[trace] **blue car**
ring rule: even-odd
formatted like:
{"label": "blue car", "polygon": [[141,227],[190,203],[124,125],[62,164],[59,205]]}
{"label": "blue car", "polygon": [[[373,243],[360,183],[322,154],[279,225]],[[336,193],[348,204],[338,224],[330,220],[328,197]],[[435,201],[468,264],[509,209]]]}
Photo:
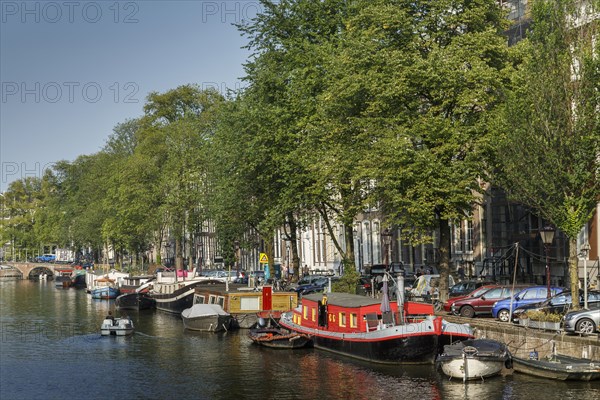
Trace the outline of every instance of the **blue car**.
{"label": "blue car", "polygon": [[56,258],[57,257],[53,254],[42,254],[44,255],[37,256],[35,259],[36,262],[54,262]]}
{"label": "blue car", "polygon": [[[536,303],[545,300],[547,297],[547,286],[533,286],[524,289],[515,294],[512,298],[512,309],[513,311],[518,307],[527,304]],[[511,311],[511,298],[507,298],[496,302],[492,308],[492,316],[503,322],[509,322]],[[559,293],[566,289],[561,287],[550,287],[552,296]]]}

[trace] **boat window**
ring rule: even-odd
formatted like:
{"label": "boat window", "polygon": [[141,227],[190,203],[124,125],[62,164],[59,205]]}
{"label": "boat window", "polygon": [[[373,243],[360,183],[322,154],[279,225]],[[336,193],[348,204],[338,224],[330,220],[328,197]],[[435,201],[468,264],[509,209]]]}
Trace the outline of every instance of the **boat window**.
{"label": "boat window", "polygon": [[311,319],[314,323],[316,320],[316,310],[315,308],[311,308]]}
{"label": "boat window", "polygon": [[214,295],[209,295],[209,302],[207,303],[212,304],[216,304],[216,296]]}
{"label": "boat window", "polygon": [[241,310],[245,310],[256,311],[260,310],[260,299],[257,297],[247,297],[245,296],[240,298],[240,304]]}
{"label": "boat window", "polygon": [[335,323],[335,314],[329,313],[328,312],[329,322],[331,322]]}
{"label": "boat window", "polygon": [[218,296],[217,299],[217,304],[218,304],[222,307],[224,307],[224,303],[225,299],[223,296]]}
{"label": "boat window", "polygon": [[195,304],[204,304],[205,300],[204,296],[195,296]]}
{"label": "boat window", "polygon": [[346,313],[342,312],[340,312],[339,315],[339,326],[344,327],[346,326]]}
{"label": "boat window", "polygon": [[307,306],[303,306],[303,317],[304,319],[308,319],[308,308]]}
{"label": "boat window", "polygon": [[351,313],[350,316],[350,327],[355,328],[357,327],[357,314],[355,313]]}

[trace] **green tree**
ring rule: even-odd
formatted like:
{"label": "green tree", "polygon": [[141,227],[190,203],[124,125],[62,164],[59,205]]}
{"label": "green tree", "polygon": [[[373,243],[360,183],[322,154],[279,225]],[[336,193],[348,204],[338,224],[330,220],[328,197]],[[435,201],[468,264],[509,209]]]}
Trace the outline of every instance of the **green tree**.
{"label": "green tree", "polygon": [[40,242],[36,234],[35,227],[35,219],[36,213],[41,205],[41,179],[33,177],[27,177],[11,182],[1,198],[2,203],[1,208],[2,229],[0,231],[0,240],[3,245],[10,243],[10,248],[11,256],[13,260],[25,261],[27,257],[39,252],[40,248]]}
{"label": "green tree", "polygon": [[[360,191],[368,196],[371,204],[381,207],[390,224],[398,224],[415,240],[433,229],[439,230],[440,271],[441,275],[440,294],[442,301],[447,296],[448,284],[451,222],[468,217],[477,197],[483,165],[483,144],[491,133],[488,124],[489,116],[503,100],[508,64],[508,47],[502,33],[506,25],[497,2],[493,0],[471,1],[382,1],[368,2],[355,17],[347,21],[348,30],[344,42],[335,54],[334,77],[338,84],[333,84],[325,99],[329,101],[329,115],[342,117],[326,132],[348,132],[347,137],[357,143],[361,157],[353,160],[351,156],[338,162],[360,166],[354,176],[373,185],[374,189]],[[333,145],[345,142],[337,137],[327,141]]]}
{"label": "green tree", "polygon": [[[329,47],[339,38],[344,29],[343,20],[349,9],[348,2],[339,0],[318,1],[298,1],[262,2],[265,12],[259,15],[255,21],[240,28],[251,39],[249,46],[257,55],[246,65],[248,87],[244,101],[254,103],[254,108],[262,111],[255,115],[258,122],[254,134],[258,136],[254,141],[265,149],[261,154],[268,166],[262,175],[264,184],[268,185],[269,199],[275,199],[262,220],[267,221],[270,228],[283,226],[291,244],[294,274],[298,273],[300,267],[295,235],[298,228],[302,228],[311,219],[320,216],[328,227],[330,235],[346,264],[353,264],[352,218],[357,214],[354,209],[348,210],[353,196],[348,195],[338,204],[337,196],[340,192],[337,179],[344,171],[332,178],[331,174],[352,163],[336,165],[336,161],[329,162],[332,155],[343,157],[352,153],[325,152],[328,138],[323,137],[326,126],[313,120],[318,108],[318,97],[326,87],[326,67]],[[333,229],[333,220],[345,225],[346,243],[339,243]],[[352,186],[351,178],[343,178],[345,187]],[[324,170],[325,164],[332,167]],[[359,191],[358,186],[350,189]],[[340,191],[345,195],[347,190]]]}
{"label": "green tree", "polygon": [[175,240],[176,269],[183,269],[183,245],[187,232],[192,233],[192,229],[199,225],[198,221],[206,218],[203,214],[203,207],[206,203],[203,193],[204,182],[206,175],[207,143],[215,128],[217,111],[225,99],[215,90],[203,90],[195,85],[183,85],[177,88],[161,94],[154,92],[149,95],[144,109],[145,113],[139,138],[140,142],[150,142],[150,145],[140,144],[141,153],[161,160],[159,183],[159,190],[161,199],[159,221],[167,221],[171,234]]}
{"label": "green tree", "polygon": [[[600,150],[600,57],[598,44],[593,41],[598,38],[600,1],[577,2],[562,0],[535,0],[531,7],[532,26],[527,39],[519,44],[517,48],[522,59],[522,64],[515,74],[512,93],[506,103],[501,128],[502,135],[496,146],[496,160],[494,181],[507,190],[510,197],[533,208],[547,221],[562,231],[569,238],[569,265],[571,290],[576,292],[578,288],[577,236],[592,215],[600,195],[600,188],[598,155]],[[574,309],[580,308],[576,295],[573,300]]]}

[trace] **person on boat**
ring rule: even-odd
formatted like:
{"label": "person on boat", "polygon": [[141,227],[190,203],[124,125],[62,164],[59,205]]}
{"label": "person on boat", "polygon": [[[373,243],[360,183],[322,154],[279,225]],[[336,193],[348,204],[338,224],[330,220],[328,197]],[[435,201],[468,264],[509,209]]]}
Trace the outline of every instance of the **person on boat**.
{"label": "person on boat", "polygon": [[114,325],[114,316],[113,316],[111,311],[109,311],[108,314],[105,319],[110,320],[112,325]]}

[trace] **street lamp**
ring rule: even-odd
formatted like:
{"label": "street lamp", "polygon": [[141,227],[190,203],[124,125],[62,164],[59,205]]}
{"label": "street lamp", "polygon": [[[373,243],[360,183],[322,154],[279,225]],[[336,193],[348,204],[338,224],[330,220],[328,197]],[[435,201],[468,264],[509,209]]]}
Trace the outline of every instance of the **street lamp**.
{"label": "street lamp", "polygon": [[235,240],[234,243],[234,252],[235,252],[234,256],[236,272],[236,277],[239,277],[240,275],[240,267],[239,256],[240,244],[238,240]]}
{"label": "street lamp", "polygon": [[552,244],[555,233],[554,227],[547,226],[540,229],[540,235],[544,246],[546,258],[546,272],[547,294],[547,298],[551,298],[550,279],[549,253],[549,246]]}
{"label": "street lamp", "polygon": [[387,268],[389,265],[389,251],[392,234],[391,229],[387,228],[380,234],[383,238],[385,246],[385,264]]}
{"label": "street lamp", "polygon": [[588,310],[588,302],[587,289],[588,285],[587,264],[587,259],[591,248],[588,242],[585,243],[581,245],[581,252],[583,257],[584,267],[584,308]]}
{"label": "street lamp", "polygon": [[356,225],[353,229],[353,234],[355,239],[356,239],[358,246],[358,261],[359,273],[362,274],[363,265],[362,248],[362,240],[361,233]]}

